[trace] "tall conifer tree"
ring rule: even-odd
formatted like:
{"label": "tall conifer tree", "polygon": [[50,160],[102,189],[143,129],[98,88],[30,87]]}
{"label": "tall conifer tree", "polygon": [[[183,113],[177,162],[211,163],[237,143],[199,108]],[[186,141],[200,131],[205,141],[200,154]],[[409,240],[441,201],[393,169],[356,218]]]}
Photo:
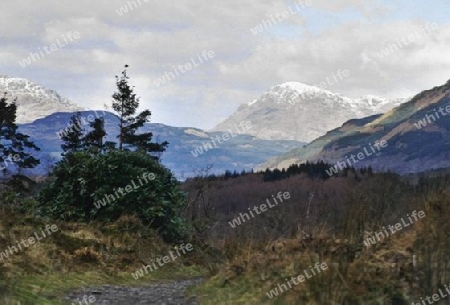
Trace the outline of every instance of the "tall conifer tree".
{"label": "tall conifer tree", "polygon": [[33,142],[29,140],[29,136],[19,132],[18,127],[15,122],[17,117],[16,115],[17,109],[15,102],[9,103],[5,93],[4,97],[0,98],[0,168],[4,174],[10,166],[22,169],[35,167],[41,162],[29,153],[30,150],[38,151],[40,150]]}
{"label": "tall conifer tree", "polygon": [[61,140],[64,142],[61,146],[63,153],[63,157],[65,154],[72,153],[82,151],[84,147],[83,146],[84,129],[82,128],[81,117],[81,113],[77,111],[77,114],[72,116],[70,121],[69,126],[61,135]]}
{"label": "tall conifer tree", "polygon": [[96,152],[101,152],[105,149],[104,138],[106,136],[106,132],[104,128],[104,118],[97,118],[92,122],[91,121],[90,126],[93,130],[87,133],[83,140],[85,149],[86,148],[94,148]]}
{"label": "tall conifer tree", "polygon": [[150,120],[151,113],[149,110],[145,110],[136,115],[137,110],[139,106],[139,99],[134,92],[134,87],[129,86],[129,78],[127,74],[128,65],[125,65],[125,68],[122,73],[122,77],[116,76],[116,82],[117,90],[113,95],[112,107],[119,118],[119,136],[118,134],[119,145],[118,149],[123,150],[128,149],[133,147],[148,153],[161,153],[167,148],[168,142],[159,143],[151,142],[153,136],[152,132],[147,132],[136,134],[137,130]]}

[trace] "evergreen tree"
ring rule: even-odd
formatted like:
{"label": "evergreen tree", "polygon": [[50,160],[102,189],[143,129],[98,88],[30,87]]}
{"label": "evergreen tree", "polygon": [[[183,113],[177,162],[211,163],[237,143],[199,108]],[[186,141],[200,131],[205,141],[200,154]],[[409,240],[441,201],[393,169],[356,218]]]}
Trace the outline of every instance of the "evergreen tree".
{"label": "evergreen tree", "polygon": [[81,114],[79,111],[77,114],[72,116],[70,121],[69,126],[64,132],[60,134],[61,139],[64,143],[61,146],[63,152],[62,154],[63,156],[67,154],[82,151],[84,147],[83,140],[84,130],[81,125]]}
{"label": "evergreen tree", "polygon": [[83,139],[83,147],[89,149],[93,148],[94,151],[98,153],[103,151],[105,149],[105,145],[103,142],[104,137],[106,136],[106,132],[104,128],[104,118],[97,118],[92,122],[90,123],[90,127],[94,130],[92,130],[86,134],[86,135]]}
{"label": "evergreen tree", "polygon": [[120,78],[116,75],[116,81],[117,91],[113,95],[112,107],[118,116],[119,118],[119,136],[118,134],[119,145],[118,150],[124,150],[131,147],[150,153],[159,153],[164,152],[168,144],[167,142],[159,143],[150,142],[153,136],[152,132],[147,132],[139,134],[136,134],[137,129],[143,126],[150,119],[151,113],[149,110],[145,110],[136,116],[135,115],[139,106],[139,99],[134,92],[134,87],[131,87],[128,82],[129,78],[127,72],[128,65],[125,65],[125,68]]}
{"label": "evergreen tree", "polygon": [[6,92],[4,97],[0,98],[0,168],[4,174],[5,174],[9,166],[16,166],[20,169],[29,168],[33,168],[41,162],[30,154],[25,150],[33,150],[38,151],[40,150],[33,142],[29,140],[29,136],[18,132],[18,127],[15,122],[17,109],[15,102],[11,103],[7,103]]}

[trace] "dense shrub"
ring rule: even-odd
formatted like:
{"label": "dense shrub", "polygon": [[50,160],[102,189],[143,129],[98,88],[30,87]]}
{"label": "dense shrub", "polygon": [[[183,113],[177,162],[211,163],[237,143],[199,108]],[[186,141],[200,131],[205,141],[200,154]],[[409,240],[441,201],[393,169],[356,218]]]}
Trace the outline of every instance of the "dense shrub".
{"label": "dense shrub", "polygon": [[[126,214],[135,215],[144,223],[158,229],[166,240],[174,240],[182,237],[184,230],[184,222],[179,213],[180,209],[185,204],[185,197],[172,173],[153,158],[144,153],[127,151],[112,151],[105,154],[92,155],[87,152],[77,152],[68,155],[56,165],[51,174],[49,182],[43,187],[38,196],[40,204],[40,210],[43,215],[73,221],[88,221],[92,220],[105,221],[113,221]],[[128,184],[134,189],[128,194],[125,189]],[[146,172],[148,177],[146,183],[143,177]],[[122,194],[118,188],[123,188]]]}

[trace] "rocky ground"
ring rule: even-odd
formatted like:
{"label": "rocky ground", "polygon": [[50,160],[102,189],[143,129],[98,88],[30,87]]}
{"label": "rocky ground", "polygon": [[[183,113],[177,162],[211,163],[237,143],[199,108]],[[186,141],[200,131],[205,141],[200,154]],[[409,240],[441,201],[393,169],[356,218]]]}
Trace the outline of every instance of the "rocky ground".
{"label": "rocky ground", "polygon": [[[94,288],[86,288],[82,290],[68,294],[65,298],[68,303],[75,305],[84,304],[107,305],[125,305],[148,304],[171,305],[194,305],[198,304],[194,297],[190,297],[186,296],[185,291],[189,287],[197,285],[204,280],[200,278],[191,279],[159,283],[138,287],[125,287],[108,285]],[[93,298],[95,296],[95,302]]]}

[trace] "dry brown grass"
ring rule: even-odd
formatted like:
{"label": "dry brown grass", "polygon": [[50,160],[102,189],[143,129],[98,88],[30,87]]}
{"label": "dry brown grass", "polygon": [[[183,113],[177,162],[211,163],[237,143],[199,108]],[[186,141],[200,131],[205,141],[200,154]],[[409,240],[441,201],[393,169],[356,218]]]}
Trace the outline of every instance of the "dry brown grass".
{"label": "dry brown grass", "polygon": [[202,271],[197,267],[192,267],[191,257],[187,255],[180,258],[158,271],[148,275],[138,283],[132,278],[131,273],[142,267],[143,261],[151,257],[167,254],[171,246],[163,242],[156,232],[141,224],[135,217],[125,216],[111,224],[92,223],[88,224],[47,221],[35,218],[31,215],[21,214],[8,207],[2,206],[0,216],[0,251],[5,251],[9,245],[15,245],[17,240],[26,239],[42,229],[47,224],[56,224],[59,230],[47,237],[0,262],[0,304],[37,304],[58,304],[57,299],[69,288],[74,289],[84,285],[94,285],[104,283],[129,283],[134,285],[157,279],[170,279],[179,277],[200,275]]}

